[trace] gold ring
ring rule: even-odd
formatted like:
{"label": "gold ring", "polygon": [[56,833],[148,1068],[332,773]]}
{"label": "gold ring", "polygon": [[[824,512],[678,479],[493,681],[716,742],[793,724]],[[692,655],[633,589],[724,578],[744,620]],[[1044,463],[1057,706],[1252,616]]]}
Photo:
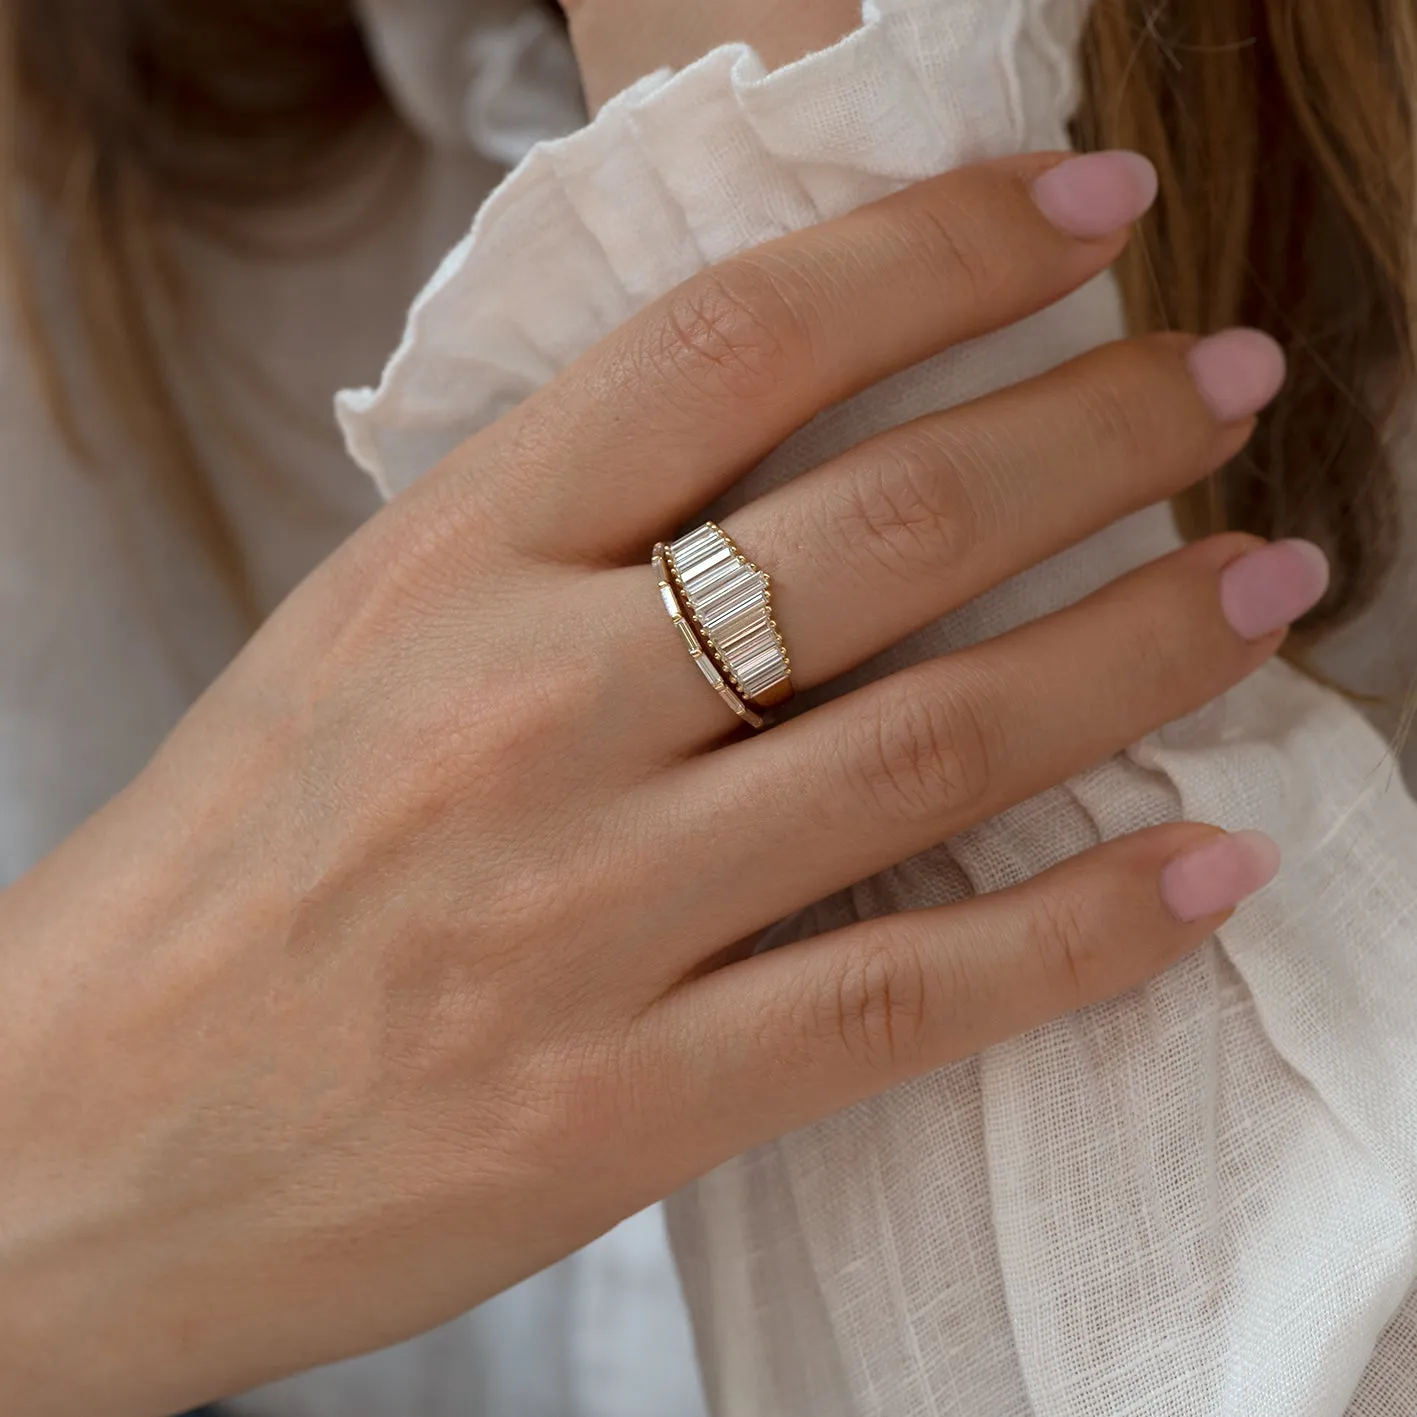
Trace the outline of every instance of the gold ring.
{"label": "gold ring", "polygon": [[794,694],[789,653],[772,613],[770,576],[750,561],[725,532],[711,521],[668,544],[665,558],[680,604],[686,609],[698,636],[722,675],[745,702],[755,710],[770,709],[788,701]]}
{"label": "gold ring", "polygon": [[684,615],[666,561],[666,547],[663,542],[655,546],[652,561],[658,577],[661,598],[670,617],[678,629],[693,659],[709,683],[733,712],[755,729],[762,729],[765,724],[764,718],[749,707],[730,686],[712,658],[705,650],[693,628]]}

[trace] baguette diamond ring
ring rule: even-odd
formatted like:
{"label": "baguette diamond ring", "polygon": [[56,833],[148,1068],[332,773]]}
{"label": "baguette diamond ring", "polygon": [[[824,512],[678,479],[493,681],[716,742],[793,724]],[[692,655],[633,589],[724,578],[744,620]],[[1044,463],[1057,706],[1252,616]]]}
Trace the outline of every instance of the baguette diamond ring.
{"label": "baguette diamond ring", "polygon": [[664,557],[679,601],[719,672],[751,709],[761,711],[783,704],[793,696],[790,657],[772,613],[770,577],[748,559],[724,531],[710,521],[669,544]]}

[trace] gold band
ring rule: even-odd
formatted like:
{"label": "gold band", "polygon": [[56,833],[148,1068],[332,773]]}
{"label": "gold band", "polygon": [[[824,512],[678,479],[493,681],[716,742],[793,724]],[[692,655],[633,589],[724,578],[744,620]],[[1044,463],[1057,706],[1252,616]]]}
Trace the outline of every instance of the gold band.
{"label": "gold band", "polygon": [[759,710],[775,707],[794,697],[788,650],[772,613],[770,576],[750,561],[725,532],[711,521],[667,545],[665,560],[680,602],[720,673],[747,704]]}
{"label": "gold band", "polygon": [[700,642],[697,633],[683,613],[666,559],[666,545],[659,542],[654,548],[652,563],[659,579],[659,591],[667,612],[679,631],[693,659],[708,682],[733,712],[755,729],[763,729],[766,720],[744,702],[725,679],[719,668]]}

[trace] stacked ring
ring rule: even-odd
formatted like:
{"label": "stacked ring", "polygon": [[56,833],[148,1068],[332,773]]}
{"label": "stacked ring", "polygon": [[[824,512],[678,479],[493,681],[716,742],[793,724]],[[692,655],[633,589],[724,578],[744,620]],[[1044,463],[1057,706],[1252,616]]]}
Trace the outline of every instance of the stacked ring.
{"label": "stacked ring", "polygon": [[664,557],[681,605],[686,609],[699,638],[720,673],[750,708],[761,711],[783,704],[793,696],[790,657],[772,613],[770,577],[748,559],[726,533],[711,521],[669,544]]}
{"label": "stacked ring", "polygon": [[667,612],[679,631],[693,659],[709,683],[733,712],[755,729],[762,729],[765,724],[764,718],[749,707],[730,686],[712,657],[706,652],[695,631],[683,613],[666,561],[666,545],[660,542],[654,549],[652,562],[659,579],[659,591]]}

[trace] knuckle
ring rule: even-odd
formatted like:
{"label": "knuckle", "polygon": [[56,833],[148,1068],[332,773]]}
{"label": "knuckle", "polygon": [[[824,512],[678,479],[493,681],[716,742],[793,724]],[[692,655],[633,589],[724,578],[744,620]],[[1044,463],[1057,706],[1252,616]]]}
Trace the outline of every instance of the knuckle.
{"label": "knuckle", "polygon": [[922,1055],[927,1033],[929,973],[922,953],[909,939],[873,939],[844,954],[830,996],[828,1021],[831,1032],[848,1055],[864,1069],[891,1075],[911,1066]]}
{"label": "knuckle", "polygon": [[929,192],[929,199],[909,207],[904,229],[910,242],[918,251],[923,270],[931,271],[952,302],[978,306],[994,305],[1008,278],[1007,267],[993,255],[996,242],[989,240],[982,217],[971,209],[971,205],[937,190]]}
{"label": "knuckle", "polygon": [[[1196,688],[1196,668],[1212,660],[1216,646],[1208,622],[1195,618],[1191,634],[1176,629],[1177,605],[1154,602],[1142,606],[1129,634],[1123,636],[1121,663],[1126,665],[1126,676],[1118,675],[1113,680],[1159,691],[1161,703],[1171,699],[1179,692],[1188,697]],[[1196,597],[1196,610],[1201,613],[1203,603]],[[1135,706],[1122,699],[1123,707]]]}
{"label": "knuckle", "polygon": [[841,549],[848,564],[864,556],[891,575],[912,577],[944,567],[955,567],[975,549],[980,533],[980,519],[950,454],[937,439],[918,430],[899,433],[875,450],[844,483],[842,500],[831,535],[835,549]]}
{"label": "knuckle", "polygon": [[892,695],[879,713],[866,717],[858,730],[860,741],[849,746],[856,793],[871,813],[905,821],[932,821],[972,814],[988,796],[999,755],[997,735],[969,689],[957,685],[945,692],[921,692],[919,686],[908,686]]}
{"label": "knuckle", "polygon": [[1133,351],[1117,348],[1096,362],[1080,393],[1078,408],[1083,419],[1087,437],[1094,446],[1118,449],[1127,460],[1141,458],[1154,449],[1158,441],[1154,403],[1157,393],[1155,360],[1133,357]]}
{"label": "knuckle", "polygon": [[1124,457],[1169,469],[1191,464],[1203,457],[1215,438],[1213,420],[1200,415],[1194,388],[1174,341],[1149,337],[1114,345],[1099,358],[1094,379],[1090,381],[1081,403],[1091,434],[1101,445],[1119,447]]}
{"label": "knuckle", "polygon": [[1069,1011],[1094,1000],[1106,975],[1107,956],[1104,939],[1095,915],[1075,890],[1064,890],[1045,894],[1039,899],[1034,918],[1034,939],[1044,978],[1053,981],[1062,1002]]}
{"label": "knuckle", "polygon": [[1177,624],[1186,613],[1175,605],[1159,615],[1134,603],[1126,607],[1125,622],[1099,625],[1092,642],[1080,648],[1076,670],[1080,682],[1107,686],[1094,711],[1094,727],[1119,749],[1136,737],[1186,711],[1184,705],[1195,692],[1197,670],[1207,683],[1212,671],[1198,642],[1194,653],[1181,646],[1188,632]]}
{"label": "knuckle", "polygon": [[808,346],[803,321],[778,281],[761,265],[743,256],[702,274],[669,297],[661,320],[654,325],[647,356],[651,365],[673,384],[686,386],[698,395],[734,401],[747,397],[761,398],[779,388]]}
{"label": "knuckle", "polygon": [[1130,586],[1118,623],[1107,626],[1107,637],[1094,648],[1098,678],[1112,687],[1109,704],[1129,732],[1148,731],[1157,719],[1185,712],[1209,695],[1211,686],[1232,667],[1247,665],[1248,658],[1218,613],[1213,577],[1190,576],[1182,558]]}

